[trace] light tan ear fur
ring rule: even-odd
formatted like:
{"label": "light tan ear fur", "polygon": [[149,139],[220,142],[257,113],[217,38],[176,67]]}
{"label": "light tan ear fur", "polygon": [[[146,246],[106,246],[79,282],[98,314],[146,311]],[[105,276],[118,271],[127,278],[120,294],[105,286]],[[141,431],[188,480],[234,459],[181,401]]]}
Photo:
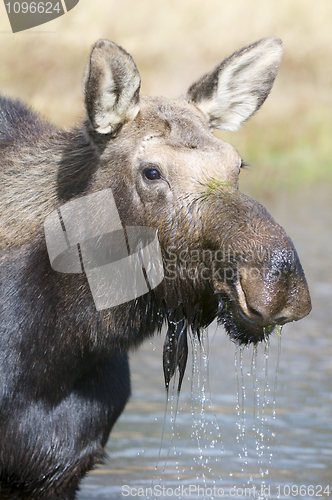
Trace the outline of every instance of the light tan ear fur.
{"label": "light tan ear fur", "polygon": [[282,53],[282,43],[280,39],[275,37],[269,37],[250,45],[235,53],[226,59],[211,72],[205,75],[190,87],[187,96],[206,116],[212,129],[237,130],[243,122],[258,110],[269,94],[278,71]]}
{"label": "light tan ear fur", "polygon": [[114,43],[107,40],[100,40],[93,46],[86,69],[83,84],[85,104],[89,120],[94,130],[100,134],[106,134],[113,133],[123,124],[134,119],[139,110],[139,100],[140,76],[132,57],[120,47]]}

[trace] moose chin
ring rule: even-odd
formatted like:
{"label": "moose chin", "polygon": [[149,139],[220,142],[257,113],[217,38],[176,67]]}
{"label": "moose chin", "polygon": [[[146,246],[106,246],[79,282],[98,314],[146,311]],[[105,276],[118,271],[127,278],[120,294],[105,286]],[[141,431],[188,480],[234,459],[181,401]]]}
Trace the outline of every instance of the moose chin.
{"label": "moose chin", "polygon": [[0,410],[0,499],[73,500],[86,473],[105,458],[104,447],[113,426],[131,395],[128,353],[166,324],[168,328],[164,348],[164,368],[166,387],[178,368],[180,389],[187,358],[187,334],[197,335],[217,317],[234,342],[255,344],[265,339],[277,326],[305,317],[312,309],[307,284],[296,250],[285,232],[259,203],[239,192],[238,179],[244,162],[235,148],[213,135],[214,129],[235,130],[259,108],[269,94],[278,70],[282,49],[280,40],[271,36],[239,50],[193,84],[179,100],[140,96],[140,76],[132,57],[115,43],[101,39],[92,48],[83,80],[86,119],[71,131],[61,131],[39,117],[19,101],[0,98],[1,259]]}

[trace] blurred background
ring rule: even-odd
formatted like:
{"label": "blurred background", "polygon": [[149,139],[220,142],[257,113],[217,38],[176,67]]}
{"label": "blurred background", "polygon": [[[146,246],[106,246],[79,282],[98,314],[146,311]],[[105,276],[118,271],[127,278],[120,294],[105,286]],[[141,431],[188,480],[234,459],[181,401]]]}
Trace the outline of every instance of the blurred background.
{"label": "blurred background", "polygon": [[[277,485],[286,487],[286,497],[288,484],[327,485],[331,478],[332,438],[332,307],[332,216],[332,0],[143,0],[80,0],[77,6],[59,19],[33,29],[12,34],[4,5],[0,4],[0,91],[6,95],[21,98],[49,120],[62,127],[69,128],[83,117],[81,81],[91,45],[99,38],[107,38],[122,46],[132,55],[142,76],[142,93],[175,98],[185,93],[191,83],[234,51],[267,36],[276,35],[284,41],[284,53],[279,73],[270,96],[256,115],[236,133],[216,132],[220,137],[232,143],[249,165],[240,175],[240,189],[263,203],[292,238],[298,251],[309,282],[314,310],[305,320],[284,327],[280,363],[276,337],[271,339],[269,378],[267,384],[264,345],[260,348],[257,371],[259,394],[252,383],[252,350],[244,353],[244,384],[235,368],[234,356],[241,356],[219,328],[210,353],[210,384],[214,409],[208,405],[202,413],[202,400],[189,381],[197,374],[188,367],[180,400],[176,428],[164,426],[165,394],[163,384],[161,355],[163,338],[157,338],[132,355],[133,398],[117,424],[108,445],[112,461],[88,476],[79,498],[89,500],[121,497],[121,484],[150,486],[158,456],[162,433],[165,428],[161,470],[168,452],[169,470],[156,474],[162,484],[177,484],[194,478],[206,484],[272,486],[271,497],[277,499]],[[257,394],[269,397],[265,414],[257,403]],[[243,407],[247,413],[247,430],[243,433]],[[238,388],[244,385],[248,396],[241,402],[243,395]],[[203,422],[210,435],[200,434]],[[207,460],[202,452],[202,442],[208,451]]]}

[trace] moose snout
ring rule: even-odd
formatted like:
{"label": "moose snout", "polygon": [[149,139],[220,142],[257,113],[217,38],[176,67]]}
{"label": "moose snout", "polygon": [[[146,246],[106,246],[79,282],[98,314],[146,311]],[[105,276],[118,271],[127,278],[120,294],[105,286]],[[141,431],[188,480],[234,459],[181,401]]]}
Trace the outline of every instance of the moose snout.
{"label": "moose snout", "polygon": [[276,266],[270,263],[262,266],[259,270],[254,267],[240,269],[238,274],[239,278],[235,285],[241,315],[261,326],[275,325],[277,324],[282,325],[288,322],[299,320],[309,314],[311,307],[311,301],[307,284],[303,271],[295,250],[292,253],[294,261],[290,263],[284,263],[283,266]]}
{"label": "moose snout", "polygon": [[[224,306],[220,311],[218,318],[234,341],[245,344],[261,342],[267,333],[277,325],[282,325],[288,322],[299,320],[311,312],[311,302],[307,282],[294,245],[282,227],[278,224],[261,204],[234,189],[223,187],[208,196],[204,208],[204,217],[205,237],[208,243],[213,245],[212,234],[218,233],[219,246],[222,250],[223,259],[218,264],[222,272],[215,273],[213,280],[214,291],[219,295]],[[211,213],[217,214],[211,218]]]}

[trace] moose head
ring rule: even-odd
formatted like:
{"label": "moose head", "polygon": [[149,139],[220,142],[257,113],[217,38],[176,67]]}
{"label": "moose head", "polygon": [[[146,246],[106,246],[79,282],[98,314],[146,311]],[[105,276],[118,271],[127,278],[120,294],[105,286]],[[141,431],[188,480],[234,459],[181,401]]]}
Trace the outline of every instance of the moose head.
{"label": "moose head", "polygon": [[222,323],[232,339],[241,343],[256,343],[264,339],[276,326],[300,319],[309,313],[311,306],[306,280],[294,246],[285,232],[260,204],[238,191],[239,177],[244,162],[234,147],[213,135],[214,129],[235,130],[259,108],[269,94],[278,70],[282,51],[281,40],[273,37],[264,39],[233,54],[191,86],[186,94],[177,100],[140,96],[140,75],[130,55],[113,43],[103,39],[94,45],[85,73],[84,88],[87,114],[86,131],[100,157],[101,168],[97,172],[94,188],[111,187],[123,226],[147,226],[157,231],[163,257],[165,280],[150,294],[170,323],[164,353],[164,367],[173,374],[176,357],[181,373],[185,365],[187,347],[185,331],[188,325],[197,332],[216,318]]}

